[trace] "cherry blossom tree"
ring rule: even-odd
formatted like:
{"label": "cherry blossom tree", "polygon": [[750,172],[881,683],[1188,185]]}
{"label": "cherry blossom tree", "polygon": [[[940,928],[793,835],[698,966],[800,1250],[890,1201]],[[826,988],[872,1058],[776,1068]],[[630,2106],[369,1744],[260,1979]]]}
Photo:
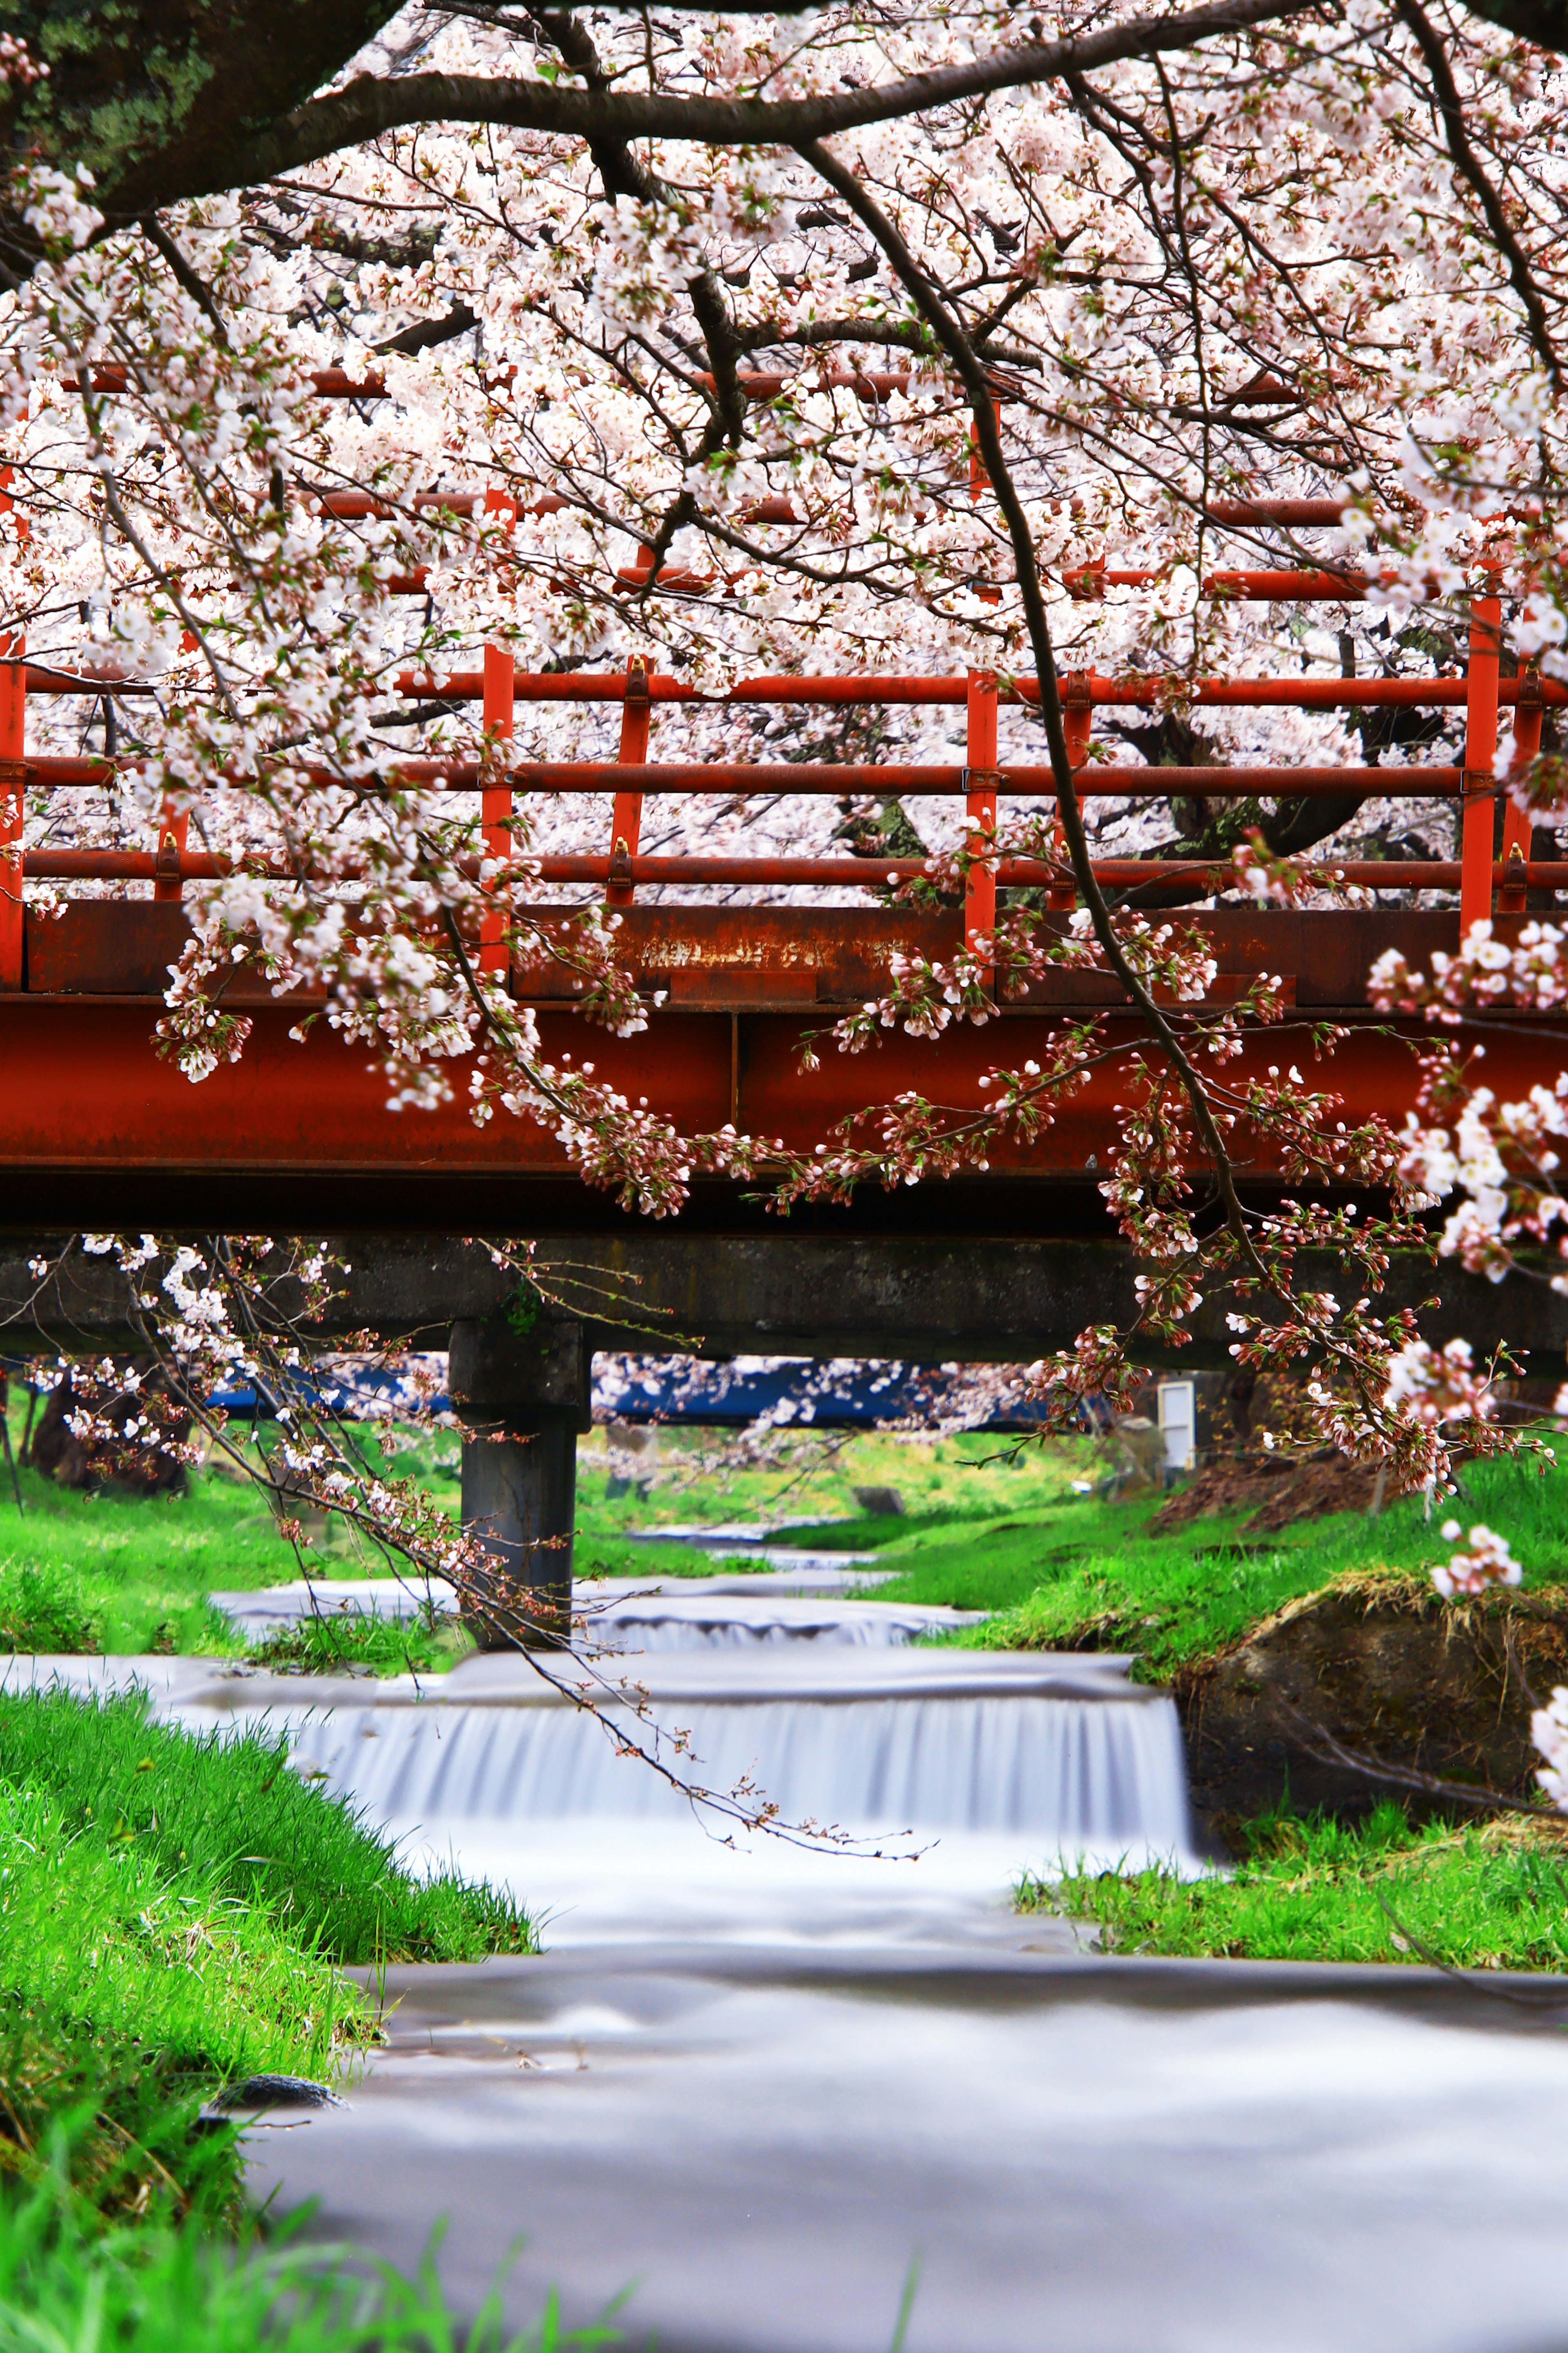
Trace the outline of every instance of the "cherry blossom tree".
{"label": "cherry blossom tree", "polygon": [[[158,65],[156,102],[114,115],[101,94],[123,25],[78,52],[32,20],[4,56],[15,137],[0,347],[5,628],[101,691],[90,742],[115,764],[97,796],[37,796],[27,842],[152,846],[175,814],[211,854],[160,1035],[194,1084],[248,1047],[224,984],[240,961],[323,1001],[324,1019],[384,1068],[390,1106],[463,1100],[475,1118],[535,1121],[633,1214],[677,1213],[699,1171],[762,1185],[780,1207],[983,1167],[1000,1141],[1035,1138],[1096,1067],[1115,1067],[1125,1111],[1106,1202],[1144,1267],[1137,1332],[1092,1330],[1033,1379],[1062,1413],[1130,1392],[1137,1347],[1178,1345],[1201,1296],[1227,1298],[1241,1364],[1298,1369],[1313,1431],[1387,1465],[1397,1488],[1446,1487],[1454,1446],[1515,1443],[1488,1412],[1434,1412],[1414,1319],[1375,1312],[1392,1251],[1425,1246],[1434,1201],[1460,1195],[1442,1244],[1489,1270],[1552,1227],[1561,1083],[1524,1108],[1479,1101],[1467,1035],[1439,1050],[1410,1132],[1342,1121],[1329,1035],[1295,1029],[1261,1071],[1248,1043],[1282,1011],[1267,975],[1220,1007],[1202,927],[1128,915],[1096,882],[1093,854],[1192,842],[1234,861],[1234,888],[1276,902],[1336,887],[1303,853],[1448,818],[1402,800],[1227,797],[1223,771],[1251,759],[1402,767],[1435,736],[1324,713],[1197,711],[1205,673],[1425,675],[1453,660],[1478,597],[1503,600],[1509,659],[1568,677],[1559,547],[1563,79],[1520,15],[1242,0],[1160,17],[825,8],[793,16],[378,5],[318,10],[297,54],[260,66],[242,124],[216,50]],[[1010,853],[1035,858],[1075,915],[1012,902],[949,960],[895,966],[887,993],[809,1049],[865,1057],[868,1111],[803,1155],[729,1129],[693,1135],[596,1075],[591,1025],[633,1035],[648,1022],[604,901],[550,895],[538,860],[607,842],[608,800],[519,792],[510,828],[484,828],[479,789],[611,740],[543,702],[504,739],[438,690],[492,647],[526,670],[660,669],[694,691],[660,719],[662,757],[738,762],[821,753],[796,723],[725,699],[751,672],[971,671],[1038,682],[1002,714],[1001,758],[1049,771],[1051,812],[1016,801],[979,831],[946,802],[849,808],[849,837],[882,858],[902,826],[928,857],[902,898],[948,899]],[[876,1095],[877,1038],[990,1020],[995,987],[1073,965],[1111,974],[1138,1026],[1065,1018],[1042,1059],[993,1066],[976,1105]],[[1060,679],[1088,670],[1155,686],[1152,721],[1120,740],[1186,776],[1165,799],[1084,793]],[[1481,1000],[1557,1004],[1560,940],[1543,926],[1499,962],[1473,933],[1456,968],[1380,976],[1388,1003],[1445,1018]],[[782,792],[764,807],[678,803],[656,846],[821,850],[841,815],[828,799]],[[239,1267],[161,1294],[158,1344],[196,1375],[224,1355]],[[1304,613],[1205,589],[1228,565],[1307,561],[1344,583]],[[585,1022],[585,1053],[550,1060],[527,1005],[530,974],[567,968]],[[944,713],[915,704],[825,748],[916,759],[946,748]],[[411,1556],[428,1542],[416,1504],[380,1493],[366,1508]],[[1340,499],[1333,527],[1270,523],[1260,501]],[[1235,1172],[1273,1166],[1298,1198],[1252,1207]],[[1341,1263],[1346,1296],[1300,1287],[1306,1249]],[[1526,802],[1563,799],[1551,754],[1516,777]],[[239,6],[214,20],[242,63],[259,19]],[[339,1476],[324,1438],[297,1447],[299,1475]],[[1194,1219],[1196,1186],[1213,1187],[1220,1222]],[[63,701],[42,726],[75,750]]]}

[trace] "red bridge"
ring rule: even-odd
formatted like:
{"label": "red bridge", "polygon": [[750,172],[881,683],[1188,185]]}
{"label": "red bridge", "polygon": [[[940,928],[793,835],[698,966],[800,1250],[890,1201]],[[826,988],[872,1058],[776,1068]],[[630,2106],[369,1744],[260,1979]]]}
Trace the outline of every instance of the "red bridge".
{"label": "red bridge", "polygon": [[[920,861],[859,858],[641,857],[638,839],[646,797],[672,793],[956,795],[978,829],[994,822],[998,794],[1050,799],[1049,768],[998,765],[998,705],[1038,701],[1035,682],[990,678],[779,678],[742,681],[723,701],[751,705],[950,705],[968,714],[964,764],[662,764],[649,755],[660,710],[705,699],[672,676],[518,673],[492,649],[482,672],[398,680],[403,692],[482,702],[486,726],[507,736],[517,700],[621,705],[620,759],[517,765],[482,797],[488,843],[504,855],[513,793],[614,794],[610,838],[600,855],[543,857],[545,883],[597,886],[621,914],[620,954],[641,987],[663,998],[646,1032],[627,1041],[584,1029],[572,1012],[570,974],[517,970],[512,986],[537,1004],[546,1055],[591,1050],[599,1074],[691,1131],[734,1125],[809,1150],[829,1124],[910,1088],[958,1108],[978,1105],[983,1071],[1031,1057],[1065,1010],[1119,1001],[1108,976],[1064,970],[998,993],[995,1021],[923,1042],[892,1032],[859,1057],[825,1048],[814,1073],[799,1070],[800,1038],[883,990],[894,952],[944,959],[993,923],[997,886],[1043,885],[1057,924],[1073,903],[1057,867],[1017,860],[970,871],[963,910],[679,904],[672,885],[851,886],[921,873]],[[185,818],[168,813],[157,851],[21,848],[18,800],[0,836],[0,1153],[12,1226],[185,1224],[282,1230],[334,1224],[555,1231],[621,1225],[621,1212],[581,1186],[552,1135],[525,1121],[473,1125],[461,1102],[440,1113],[387,1111],[382,1077],[322,1025],[299,1045],[287,1036],[310,1000],[241,976],[228,996],[256,1024],[242,1061],[192,1087],[153,1046],[157,1005],[187,934],[184,883],[222,873],[225,862],[187,847]],[[1154,768],[1088,758],[1096,711],[1166,703],[1168,681],[1078,675],[1064,681],[1070,749],[1085,795],[1440,796],[1462,802],[1462,856],[1457,862],[1334,864],[1332,871],[1372,891],[1457,890],[1457,912],[1392,907],[1301,911],[1230,902],[1192,916],[1212,940],[1219,1002],[1266,970],[1302,1024],[1334,1016],[1354,1032],[1316,1080],[1345,1096],[1348,1117],[1377,1109],[1398,1121],[1414,1088],[1409,1046],[1368,1008],[1368,969],[1392,945],[1420,964],[1484,915],[1504,932],[1524,920],[1525,891],[1568,888],[1568,864],[1529,864],[1527,820],[1504,798],[1500,859],[1494,855],[1499,706],[1515,710],[1514,761],[1528,764],[1539,747],[1542,707],[1568,702],[1568,689],[1531,677],[1499,680],[1496,601],[1476,606],[1467,674],[1427,680],[1209,680],[1190,694],[1197,707],[1467,709],[1464,765]],[[1095,1178],[1114,1146],[1118,1078],[1107,1070],[1033,1145],[997,1151],[991,1170],[920,1202],[871,1196],[846,1220],[867,1229],[958,1226],[1038,1234],[1103,1229]],[[67,793],[107,782],[112,764],[27,752],[29,698],[102,693],[101,678],[0,661],[0,783]],[[1095,870],[1107,893],[1135,908],[1234,885],[1234,869],[1159,860],[1107,860]],[[1489,1044],[1490,1083],[1520,1092],[1561,1066],[1557,1027],[1516,1018]],[[147,885],[145,896],[70,898],[63,913],[23,912],[23,879]],[[392,771],[408,782],[473,792],[484,785],[477,763],[409,760]],[[690,1219],[702,1226],[755,1224],[736,1187],[699,1184]],[[1344,580],[1319,573],[1258,575],[1268,596],[1346,594]],[[1259,1067],[1311,1050],[1288,1019],[1247,1044]]]}

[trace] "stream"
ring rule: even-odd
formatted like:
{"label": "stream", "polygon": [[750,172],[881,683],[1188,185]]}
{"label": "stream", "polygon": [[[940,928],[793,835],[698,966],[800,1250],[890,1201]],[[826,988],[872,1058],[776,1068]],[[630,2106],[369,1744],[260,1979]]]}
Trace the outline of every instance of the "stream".
{"label": "stream", "polygon": [[[1079,1923],[1010,1906],[1018,1872],[1163,1862],[1196,1873],[1174,1704],[1128,1679],[1125,1659],[913,1646],[950,1615],[853,1598],[807,1557],[755,1573],[582,1589],[608,1650],[597,1667],[615,1728],[681,1737],[710,1787],[750,1776],[790,1819],[835,1827],[853,1852],[741,1831],[667,1787],[519,1658],[475,1656],[446,1676],[382,1682],[233,1673],[213,1660],[16,1660],[11,1676],[99,1688],[144,1680],[161,1714],[192,1725],[286,1724],[299,1768],[345,1793],[398,1838],[408,1859],[447,1858],[509,1886],[543,1927],[545,1957],[386,1973],[387,2045],[332,2111],[272,2111],[247,2137],[257,2195],[318,2202],[311,2229],[409,2263],[441,2221],[440,2268],[459,2307],[471,2310],[508,2261],[506,2308],[522,2324],[558,2288],[566,2323],[582,2326],[622,2295],[626,2343],[692,2353],[889,2353],[906,2296],[906,2353],[1036,2353],[1058,2344],[1114,2353],[1551,2353],[1568,2347],[1568,2181],[1554,2155],[1568,2101],[1568,2007],[1547,1984],[1509,1980],[1498,2000],[1432,1970],[1104,1957]],[[283,1616],[289,1589],[220,1599]],[[643,1714],[617,1694],[623,1676],[641,1687]]]}

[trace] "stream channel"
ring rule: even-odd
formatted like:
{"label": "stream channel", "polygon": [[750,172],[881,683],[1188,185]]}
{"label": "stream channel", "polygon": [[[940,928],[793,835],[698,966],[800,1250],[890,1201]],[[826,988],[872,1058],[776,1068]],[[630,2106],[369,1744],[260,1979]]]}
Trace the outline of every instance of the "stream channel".
{"label": "stream channel", "polygon": [[[750,1773],[789,1817],[837,1824],[882,1852],[837,1854],[707,1822],[515,1657],[482,1656],[423,1682],[274,1678],[193,1659],[14,1661],[12,1676],[97,1687],[146,1681],[161,1714],[189,1725],[286,1723],[299,1767],[347,1794],[404,1844],[508,1884],[544,1928],[544,1957],[387,1972],[387,2045],[334,2109],[271,2112],[247,2137],[256,2194],[317,2202],[312,2230],[410,2264],[441,2221],[440,2268],[459,2308],[472,2309],[507,2263],[506,2308],[522,2324],[558,2288],[567,2325],[587,2323],[621,2294],[626,2344],[681,2353],[889,2353],[907,2292],[906,2353],[1568,2353],[1568,2000],[1545,1982],[1496,1979],[1489,1996],[1433,1970],[1104,1957],[1070,1919],[1012,1912],[1008,1889],[1021,1868],[1160,1859],[1194,1872],[1180,1729],[1171,1701],[1128,1680],[1124,1659],[910,1647],[951,1614],[843,1598],[844,1565],[796,1555],[748,1574],[580,1588],[614,1677],[635,1674],[660,1725],[683,1729],[710,1787]],[[255,1625],[307,1606],[302,1588],[217,1598]]]}

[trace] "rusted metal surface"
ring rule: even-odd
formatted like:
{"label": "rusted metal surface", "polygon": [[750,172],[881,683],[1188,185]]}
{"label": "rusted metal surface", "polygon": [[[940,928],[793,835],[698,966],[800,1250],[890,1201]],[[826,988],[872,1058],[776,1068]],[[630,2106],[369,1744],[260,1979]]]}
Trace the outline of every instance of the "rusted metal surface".
{"label": "rusted metal surface", "polygon": [[[387,1113],[387,1083],[362,1047],[346,1047],[323,1024],[293,1041],[297,1008],[259,1004],[245,1056],[194,1086],[154,1050],[151,1006],[25,996],[12,1001],[0,1026],[0,1164],[14,1171],[45,1167],[330,1170],[530,1175],[564,1174],[569,1165],[554,1134],[525,1120],[499,1118],[480,1128],[467,1117],[461,1066],[451,1071],[457,1101],[440,1111]],[[999,1064],[1050,1058],[1051,1010],[1011,1011],[983,1029],[956,1025],[935,1042],[887,1033],[863,1056],[823,1050],[816,1071],[800,1069],[802,1013],[733,1013],[727,1020],[678,1008],[657,1016],[649,1032],[626,1040],[595,1031],[591,1050],[598,1075],[692,1132],[714,1132],[730,1122],[809,1156],[826,1127],[911,1088],[978,1115],[988,1100],[979,1080]],[[1103,1168],[1116,1147],[1127,1073],[1114,1062],[1090,1071],[1087,1083],[1034,1143],[993,1145],[987,1155],[995,1171],[1081,1172],[1092,1157]],[[1345,1040],[1330,1066],[1311,1065],[1311,1078],[1344,1097],[1348,1119],[1378,1113],[1398,1123],[1415,1094],[1415,1057],[1403,1037],[1368,1027]],[[1542,1077],[1542,1043],[1509,1032],[1489,1039],[1489,1082],[1521,1094]],[[1233,1083],[1295,1057],[1310,1065],[1310,1041],[1286,1029],[1251,1038],[1225,1074]],[[584,1051],[584,1029],[574,1012],[540,1011],[541,1051],[552,1060]],[[1136,1021],[1111,1019],[1110,1034],[1129,1043],[1144,1036]]]}
{"label": "rusted metal surface", "polygon": [[[774,1007],[843,1007],[887,989],[892,956],[949,961],[963,938],[959,909],[655,906],[641,903],[622,911],[617,954],[640,987],[675,1005],[702,1006],[717,1012]],[[1366,1006],[1366,976],[1373,960],[1394,946],[1414,965],[1457,946],[1458,919],[1454,911],[1281,909],[1225,906],[1181,914],[1212,942],[1220,976],[1214,1001],[1232,1002],[1239,987],[1263,973],[1290,981],[1298,1004],[1353,1010]],[[26,988],[32,996],[162,997],[190,930],[179,905],[144,901],[78,902],[58,916],[29,915],[26,926]],[[1054,970],[1033,985],[1008,984],[1007,1005],[1114,1005],[1118,999],[1108,976]],[[567,964],[542,958],[514,968],[513,991],[531,1002],[570,1004],[580,992],[581,983]],[[227,988],[226,1002],[272,1003],[270,984],[240,965]],[[1048,916],[1047,930],[1061,933],[1066,918]],[[1510,919],[1499,917],[1497,934],[1509,937]],[[535,909],[546,925],[558,910]]]}
{"label": "rusted metal surface", "polygon": [[[506,649],[488,645],[484,656],[483,725],[488,745],[503,762],[514,731],[514,667]],[[514,801],[512,785],[498,778],[485,783],[482,794],[482,829],[485,860],[503,862],[512,857]],[[478,965],[482,972],[505,972],[508,961],[505,911],[498,903],[482,914]]]}
{"label": "rusted metal surface", "polygon": [[1338,526],[1352,501],[1343,496],[1328,498],[1268,498],[1251,500],[1211,500],[1204,510],[1207,519],[1218,524],[1241,526],[1269,524],[1292,528]]}
{"label": "rusted metal surface", "polygon": [[[17,992],[24,987],[24,865],[21,851],[25,807],[26,670],[20,659],[0,660],[0,991]],[[0,641],[0,650],[20,657],[25,649],[21,638]]]}
{"label": "rusted metal surface", "polygon": [[[1073,893],[1059,866],[1018,859],[969,868],[962,906],[696,906],[634,902],[639,887],[802,885],[867,890],[923,875],[924,860],[641,857],[643,796],[659,792],[962,793],[970,846],[985,843],[1002,792],[1054,797],[1048,765],[999,766],[998,703],[1034,699],[1033,682],[993,679],[758,679],[712,699],[655,674],[529,676],[493,647],[481,674],[398,681],[408,692],[484,693],[485,761],[400,761],[364,786],[481,788],[485,858],[504,859],[515,791],[613,792],[610,838],[601,854],[540,859],[541,881],[603,888],[620,920],[617,949],[650,1005],[650,1028],[632,1039],[591,1034],[599,1077],[691,1133],[736,1125],[809,1155],[830,1128],[908,1091],[979,1115],[990,1070],[1047,1059],[1063,1015],[1105,1013],[1104,1047],[1131,1046],[1144,1035],[1104,973],[1053,968],[1027,985],[1003,980],[996,1021],[920,1040],[880,1028],[872,1051],[847,1056],[821,1034],[838,1013],[886,993],[895,956],[940,963],[992,934],[999,887],[1044,889],[1054,928],[1067,924]],[[226,871],[224,861],[184,849],[180,812],[164,809],[158,852],[48,848],[26,853],[27,874],[154,882],[153,898],[81,902],[23,925],[0,1038],[0,1166],[41,1188],[61,1173],[79,1186],[169,1171],[217,1217],[268,1183],[356,1182],[399,1204],[446,1185],[497,1188],[494,1198],[558,1199],[577,1181],[553,1133],[525,1121],[471,1122],[459,1070],[450,1107],[391,1118],[373,1060],[322,1025],[292,1040],[304,995],[279,1003],[259,973],[235,968],[225,998],[254,1018],[244,1058],[192,1089],[153,1047],[156,1006],[189,933],[180,886]],[[1531,864],[1516,820],[1504,822],[1504,864],[1492,860],[1499,704],[1522,704],[1516,756],[1526,759],[1545,707],[1568,694],[1533,679],[1498,681],[1495,601],[1478,607],[1467,679],[1424,681],[1213,681],[1192,701],[1324,709],[1467,703],[1466,766],[1182,769],[1101,765],[1088,758],[1096,708],[1163,703],[1163,681],[1079,674],[1062,682],[1075,778],[1084,796],[1465,795],[1461,861],[1322,861],[1321,872],[1373,889],[1461,889],[1466,923],[1490,912],[1496,890],[1568,888],[1568,863]],[[1312,1052],[1301,1015],[1339,1014],[1351,1029],[1335,1057],[1305,1078],[1342,1096],[1347,1120],[1379,1113],[1397,1124],[1414,1099],[1420,1026],[1373,1022],[1366,1001],[1369,967],[1392,946],[1415,965],[1458,945],[1460,913],[1397,908],[1298,910],[1230,903],[1181,914],[1209,939],[1217,968],[1208,1001],[1231,1005],[1264,973],[1285,1026],[1246,1037],[1230,1082]],[[651,763],[657,706],[708,699],[739,702],[964,706],[963,764]],[[1127,1065],[1111,1055],[1035,1140],[989,1145],[983,1189],[1047,1180],[1101,1216],[1093,1184],[1116,1150]],[[499,765],[518,699],[620,704],[620,760]],[[1568,1022],[1520,1019],[1489,1034],[1489,1082],[1523,1092],[1568,1063]],[[544,954],[511,968],[513,993],[535,1007],[546,1059],[583,1053],[570,963]],[[1102,887],[1137,904],[1233,887],[1228,862],[1106,860],[1095,865]],[[59,789],[106,782],[111,763],[34,758],[26,779]],[[507,968],[503,913],[497,907],[474,916],[470,945],[482,969]],[[103,681],[57,672],[44,691],[99,692]],[[818,1033],[818,1067],[801,1069],[801,1039]],[[1270,1164],[1252,1160],[1247,1181],[1267,1184]],[[16,757],[23,752],[24,697],[17,692]]]}
{"label": "rusted metal surface", "polygon": [[[664,992],[672,1004],[704,1004],[721,1009],[769,1004],[810,1007],[855,1003],[888,987],[890,959],[895,955],[949,960],[962,941],[959,911],[856,910],[764,907],[725,908],[655,907],[640,903],[623,911],[617,938],[617,955],[642,989]],[[580,982],[565,965],[540,961],[514,968],[514,987],[518,996],[538,1003],[568,1001],[580,993]]]}
{"label": "rusted metal surface", "polygon": [[[529,863],[547,883],[729,887],[814,886],[864,890],[927,879],[927,860],[872,858],[619,857],[585,853],[539,856]],[[166,875],[185,881],[220,879],[234,871],[234,861],[202,852],[46,849],[25,852],[25,875],[37,880],[154,881]],[[1206,894],[1235,887],[1236,871],[1230,860],[1093,860],[1091,870],[1103,889],[1133,900],[1160,891]],[[1453,891],[1459,887],[1463,870],[1458,860],[1349,860],[1301,870],[1306,886],[1350,885],[1374,891]],[[1518,881],[1541,892],[1568,892],[1568,861],[1510,860],[1491,866],[1494,885]],[[1043,860],[1003,858],[995,866],[996,881],[1003,888],[1055,888],[1063,881],[1063,868]],[[289,870],[248,860],[245,871],[287,881]],[[458,870],[476,876],[478,860],[460,858]]]}
{"label": "rusted metal surface", "polygon": [[[998,765],[998,699],[996,677],[989,672],[975,672],[969,677],[966,712],[966,765],[962,776],[969,828],[965,842],[971,853],[983,851],[994,838],[997,819],[997,796],[1001,781]],[[965,886],[964,940],[971,951],[980,936],[989,936],[995,925],[997,881],[984,864],[970,867]],[[1049,772],[1044,789],[1051,789]]]}
{"label": "rusted metal surface", "polygon": [[1501,604],[1495,596],[1476,598],[1471,612],[1468,650],[1468,700],[1464,764],[1461,854],[1460,936],[1492,914],[1492,859],[1501,625]]}

